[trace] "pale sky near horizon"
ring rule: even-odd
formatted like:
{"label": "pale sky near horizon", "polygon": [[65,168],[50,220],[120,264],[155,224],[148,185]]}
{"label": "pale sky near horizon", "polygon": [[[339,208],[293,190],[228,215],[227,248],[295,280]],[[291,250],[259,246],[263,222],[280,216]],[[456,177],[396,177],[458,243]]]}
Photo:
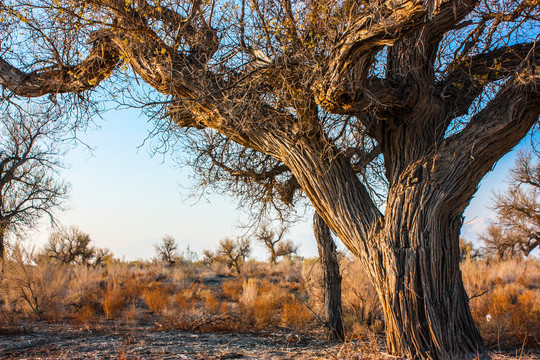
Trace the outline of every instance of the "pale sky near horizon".
{"label": "pale sky near horizon", "polygon": [[[177,168],[168,155],[151,157],[149,147],[142,144],[151,128],[146,119],[136,110],[107,111],[103,120],[96,121],[101,128],[82,135],[81,139],[95,150],[90,152],[82,146],[70,151],[64,161],[72,166],[62,173],[67,182],[71,183],[71,195],[66,204],[69,209],[58,214],[59,223],[66,226],[74,225],[90,235],[95,246],[110,248],[116,257],[132,260],[140,258],[149,259],[155,255],[153,245],[165,235],[171,235],[178,241],[181,251],[188,246],[201,255],[203,249],[214,249],[222,237],[240,235],[244,232],[237,226],[243,222],[243,213],[237,210],[235,199],[225,195],[213,194],[207,199],[185,201],[190,195],[189,168]],[[492,191],[505,189],[508,185],[503,181],[508,178],[508,170],[513,166],[514,151],[505,156],[482,182],[478,191],[465,213],[465,223],[461,235],[470,240],[476,240],[476,234],[482,230],[493,215],[489,208]],[[300,244],[299,255],[307,257],[317,256],[317,249],[311,230],[311,214],[307,214],[305,220],[292,227],[286,237]],[[29,234],[29,240],[39,247],[45,243],[51,229],[44,224],[39,230]],[[264,259],[266,255],[260,246],[255,246],[254,256],[259,259]],[[524,148],[525,143],[517,147]]]}

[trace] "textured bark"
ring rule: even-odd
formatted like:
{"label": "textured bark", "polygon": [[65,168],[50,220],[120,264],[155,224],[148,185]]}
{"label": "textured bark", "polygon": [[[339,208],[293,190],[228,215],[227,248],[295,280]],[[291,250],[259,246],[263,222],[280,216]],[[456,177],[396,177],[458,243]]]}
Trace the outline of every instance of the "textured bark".
{"label": "textured bark", "polygon": [[[363,263],[382,301],[385,318],[388,350],[392,353],[413,358],[436,359],[465,359],[483,351],[482,341],[475,327],[468,305],[468,298],[463,287],[459,267],[459,232],[463,207],[459,212],[443,195],[453,186],[450,180],[439,189],[434,189],[427,177],[419,183],[416,172],[407,173],[392,189],[384,218],[371,209],[373,220],[369,229],[370,235],[360,242],[364,221],[355,221],[353,216],[364,217],[369,211],[356,212],[349,208],[362,208],[359,196],[363,190],[356,177],[351,175],[347,177],[348,170],[336,159],[321,173],[303,163],[302,173],[309,176],[316,198],[312,199],[323,219],[327,219],[332,228]],[[305,180],[295,173],[301,184]],[[433,164],[421,164],[422,169]]]}
{"label": "textured bark", "polygon": [[[463,131],[434,148],[431,139],[412,134],[413,129],[402,127],[386,132],[387,139],[382,142],[384,155],[392,158],[389,175],[390,186],[384,217],[367,199],[365,189],[347,163],[343,162],[339,155],[325,149],[327,161],[323,160],[322,151],[306,144],[288,147],[287,164],[323,219],[364,264],[380,296],[384,309],[388,350],[392,353],[412,358],[433,359],[468,359],[484,352],[482,340],[474,324],[468,304],[468,297],[464,289],[459,268],[459,236],[463,213],[482,178],[499,158],[519,142],[535,122],[540,112],[537,87],[511,82],[480,112],[474,117]],[[437,108],[424,111],[424,117],[441,115]],[[403,146],[400,139],[417,139]],[[496,152],[492,146],[497,143]]]}
{"label": "textured bark", "polygon": [[345,339],[342,319],[341,282],[342,278],[340,272],[335,242],[333,241],[330,230],[319,215],[315,212],[313,220],[313,226],[323,273],[324,291],[324,302],[325,318],[328,338],[343,341]]}
{"label": "textured bark", "polygon": [[5,236],[7,225],[1,219],[0,221],[0,261],[3,261],[4,257],[5,249]]}
{"label": "textured bark", "polygon": [[[386,270],[372,269],[372,276],[382,300],[386,329],[388,350],[395,354],[404,354],[413,358],[431,358],[435,359],[466,358],[483,351],[482,341],[473,321],[468,305],[468,297],[463,287],[459,265],[459,234],[462,223],[461,213],[450,204],[425,180],[413,185],[403,184],[396,185],[389,198],[385,225],[378,235],[379,240],[389,250],[381,255],[381,267]],[[447,183],[442,186],[443,193],[450,190],[451,184]],[[411,176],[403,180],[408,181],[416,179]]]}

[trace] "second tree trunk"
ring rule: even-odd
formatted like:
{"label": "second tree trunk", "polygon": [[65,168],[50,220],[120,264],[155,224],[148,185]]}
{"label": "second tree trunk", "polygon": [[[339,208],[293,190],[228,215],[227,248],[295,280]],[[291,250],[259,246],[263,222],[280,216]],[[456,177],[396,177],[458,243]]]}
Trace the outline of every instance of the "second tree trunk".
{"label": "second tree trunk", "polygon": [[314,232],[317,242],[320,259],[323,272],[324,290],[324,301],[327,332],[328,337],[334,339],[344,341],[344,333],[342,319],[341,288],[341,278],[335,242],[333,241],[330,230],[322,218],[315,212],[313,223]]}

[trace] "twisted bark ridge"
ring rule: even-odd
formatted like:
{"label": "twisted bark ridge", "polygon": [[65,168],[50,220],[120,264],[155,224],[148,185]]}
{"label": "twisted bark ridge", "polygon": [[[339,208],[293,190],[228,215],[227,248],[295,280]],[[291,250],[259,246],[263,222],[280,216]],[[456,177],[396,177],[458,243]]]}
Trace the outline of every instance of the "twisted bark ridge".
{"label": "twisted bark ridge", "polygon": [[[211,183],[268,202],[293,204],[300,195],[308,198],[324,221],[367,268],[384,307],[389,352],[414,358],[463,359],[484,350],[471,316],[458,265],[459,253],[458,238],[464,211],[484,174],[528,133],[540,114],[540,52],[537,44],[540,10],[537,2],[506,0],[488,4],[474,0],[313,1],[267,0],[243,0],[233,3],[161,0],[9,0],[1,4],[3,31],[13,34],[1,44],[0,81],[6,97],[35,97],[65,93],[83,94],[99,86],[120,86],[106,80],[118,72],[155,90],[163,101],[153,101],[178,127],[190,128],[184,143],[193,153],[193,164],[205,183]],[[377,198],[387,205],[381,214]]]}

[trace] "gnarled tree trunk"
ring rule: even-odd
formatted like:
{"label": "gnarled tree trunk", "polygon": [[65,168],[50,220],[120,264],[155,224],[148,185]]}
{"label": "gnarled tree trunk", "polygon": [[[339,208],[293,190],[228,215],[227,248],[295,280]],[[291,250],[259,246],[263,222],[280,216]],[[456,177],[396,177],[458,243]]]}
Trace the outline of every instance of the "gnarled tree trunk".
{"label": "gnarled tree trunk", "polygon": [[394,354],[404,354],[413,358],[447,359],[466,358],[483,351],[482,339],[475,326],[468,304],[468,298],[463,285],[459,265],[459,234],[462,223],[462,212],[457,209],[438,192],[424,182],[404,188],[397,187],[390,196],[384,225],[376,237],[388,250],[385,254],[381,254],[381,269],[371,268],[371,275],[381,298],[385,317],[388,350]]}
{"label": "gnarled tree trunk", "polygon": [[324,305],[326,326],[328,338],[343,341],[345,340],[342,318],[341,285],[342,278],[340,272],[335,242],[333,241],[330,230],[322,218],[315,212],[313,220],[313,227],[316,240],[323,273],[324,291]]}
{"label": "gnarled tree trunk", "polygon": [[[337,155],[323,172],[304,163],[293,170],[300,182],[308,181],[315,194],[310,196],[321,216],[363,263],[379,295],[385,316],[387,347],[392,354],[425,359],[466,359],[484,351],[481,338],[475,326],[468,305],[468,298],[463,286],[459,266],[459,232],[462,222],[461,218],[464,208],[462,204],[456,207],[446,195],[451,189],[453,181],[449,180],[450,188],[434,188],[428,177],[418,183],[418,173],[414,171],[403,177],[401,182],[392,187],[384,217],[374,208],[363,208],[360,195],[364,191],[356,176],[343,165]],[[359,211],[372,213],[373,219],[371,223],[358,222]]]}
{"label": "gnarled tree trunk", "polygon": [[312,139],[296,140],[286,146],[288,155],[284,160],[324,221],[365,266],[381,300],[385,319],[388,350],[393,354],[418,359],[468,359],[484,353],[483,343],[472,318],[459,267],[459,236],[464,212],[483,177],[499,159],[522,139],[537,119],[540,111],[536,89],[511,85],[496,96],[484,110],[475,115],[461,132],[451,137],[438,139],[415,132],[416,128],[404,125],[420,121],[429,122],[431,118],[444,117],[439,107],[419,109],[408,118],[395,121],[401,125],[385,131],[380,140],[389,184],[386,206],[384,216],[378,209],[343,155],[329,147],[321,147]]}

